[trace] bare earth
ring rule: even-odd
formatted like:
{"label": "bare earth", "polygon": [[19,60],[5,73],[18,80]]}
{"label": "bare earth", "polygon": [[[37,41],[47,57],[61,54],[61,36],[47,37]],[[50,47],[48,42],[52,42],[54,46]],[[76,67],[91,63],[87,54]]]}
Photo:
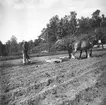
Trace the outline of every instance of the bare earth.
{"label": "bare earth", "polygon": [[[60,55],[45,57],[39,57],[31,58],[32,62],[32,64],[24,66],[22,63],[21,59],[4,61],[0,62],[0,105],[106,105],[106,50],[102,51],[94,51],[93,53],[93,57],[89,59],[72,59],[59,63],[47,63],[43,60],[50,58],[55,58],[59,56],[61,57],[63,56],[67,56],[67,54],[65,55]],[[78,57],[79,53],[75,55]],[[85,56],[84,53],[83,56]]]}

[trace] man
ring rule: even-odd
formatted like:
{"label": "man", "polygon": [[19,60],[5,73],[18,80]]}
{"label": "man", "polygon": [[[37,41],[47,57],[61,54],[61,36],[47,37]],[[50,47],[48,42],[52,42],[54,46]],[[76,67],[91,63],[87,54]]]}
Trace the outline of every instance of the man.
{"label": "man", "polygon": [[22,46],[23,58],[23,64],[26,64],[31,62],[28,54],[28,43],[25,41],[24,41]]}

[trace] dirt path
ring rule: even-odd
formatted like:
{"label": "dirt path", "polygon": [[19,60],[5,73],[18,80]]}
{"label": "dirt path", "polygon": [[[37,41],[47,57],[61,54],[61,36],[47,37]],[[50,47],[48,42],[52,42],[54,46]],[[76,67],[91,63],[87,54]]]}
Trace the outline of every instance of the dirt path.
{"label": "dirt path", "polygon": [[[2,86],[1,89],[2,91],[0,95],[1,99],[1,103],[0,105],[105,105],[106,93],[106,51],[95,51],[93,57],[89,59],[80,59],[82,60],[74,59],[70,59],[69,61],[65,61],[61,63],[46,63],[42,62],[46,59],[51,58],[57,58],[58,56],[45,57],[37,58],[32,58],[33,64],[25,66],[21,65],[21,60],[15,60],[5,61],[1,63],[0,62],[1,76],[0,78]],[[67,56],[65,55],[59,55],[60,57],[63,56]]]}

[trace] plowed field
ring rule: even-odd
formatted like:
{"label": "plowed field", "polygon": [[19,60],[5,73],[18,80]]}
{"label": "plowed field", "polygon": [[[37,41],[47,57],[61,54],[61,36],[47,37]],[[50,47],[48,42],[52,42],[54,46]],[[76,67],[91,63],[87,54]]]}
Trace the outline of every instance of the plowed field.
{"label": "plowed field", "polygon": [[[23,65],[21,61],[21,59],[13,60],[9,60],[0,62],[0,91],[0,105],[106,105],[106,50],[102,51],[102,50],[98,51],[94,51],[93,53],[93,57],[89,59],[85,59],[85,58],[78,60],[80,59],[70,59],[70,60],[59,63],[46,63],[44,60],[48,58],[55,58],[59,56],[61,57],[63,56],[67,56],[67,54],[65,55],[60,55],[45,57],[39,57],[31,58],[32,62],[32,64],[28,65]],[[78,55],[77,53],[76,56]]]}

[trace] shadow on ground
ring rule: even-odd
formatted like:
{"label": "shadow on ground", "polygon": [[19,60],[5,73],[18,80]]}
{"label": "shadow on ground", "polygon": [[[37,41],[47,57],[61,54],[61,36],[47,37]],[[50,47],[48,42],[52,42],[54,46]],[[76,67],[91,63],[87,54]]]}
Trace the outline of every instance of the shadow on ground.
{"label": "shadow on ground", "polygon": [[24,64],[21,62],[20,62],[17,64],[12,63],[8,62],[4,62],[1,66],[0,64],[0,68],[4,68],[17,66],[22,66],[35,65],[41,65],[45,63],[44,61],[34,61],[28,64]]}

